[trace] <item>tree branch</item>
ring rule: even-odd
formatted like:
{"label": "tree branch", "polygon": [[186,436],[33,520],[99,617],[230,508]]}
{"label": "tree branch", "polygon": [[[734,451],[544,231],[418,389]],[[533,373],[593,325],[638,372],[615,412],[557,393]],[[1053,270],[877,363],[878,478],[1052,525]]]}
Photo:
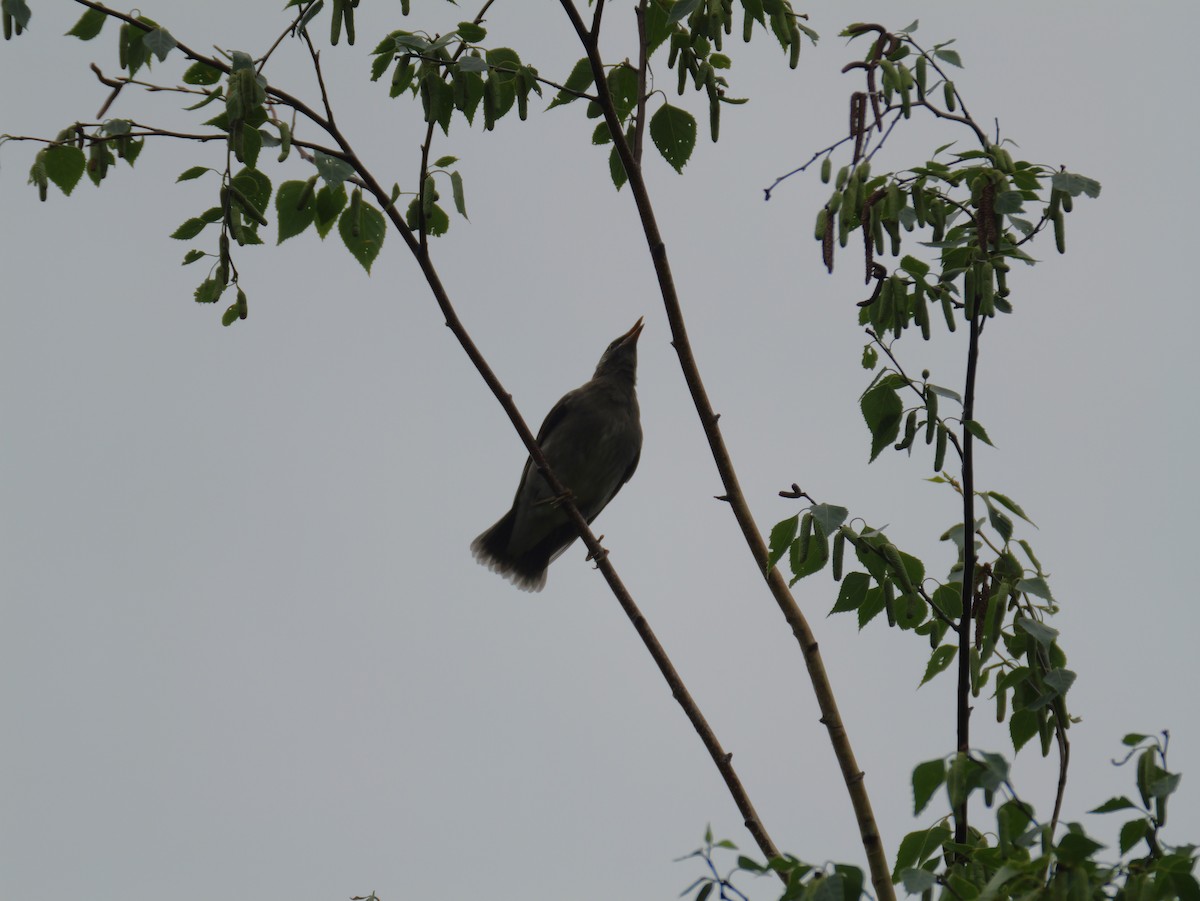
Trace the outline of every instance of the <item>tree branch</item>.
{"label": "tree branch", "polygon": [[[673,344],[725,490],[725,494],[760,574],[767,569],[768,549],[754,521],[740,485],[693,354],[671,268],[639,162],[625,139],[607,84],[598,44],[598,34],[588,30],[571,0],[559,0],[588,56],[598,93],[598,99],[616,149],[627,175],[656,273],[672,335]],[[767,584],[801,648],[817,700],[854,809],[878,901],[894,901],[895,894],[886,857],[864,782],[839,712],[814,635],[779,570],[773,567],[766,575]]]}
{"label": "tree branch", "polygon": [[[974,437],[964,426],[962,437],[962,490],[964,531],[963,550],[964,562],[962,596],[962,611],[959,632],[957,701],[957,746],[959,753],[968,753],[970,749],[971,679],[970,669],[975,581],[976,555],[974,537]],[[979,315],[977,311],[969,319],[969,338],[967,367],[963,401],[963,421],[970,421],[973,417],[980,332]],[[968,810],[966,800],[954,809],[955,825],[955,841],[964,845],[968,836]]]}

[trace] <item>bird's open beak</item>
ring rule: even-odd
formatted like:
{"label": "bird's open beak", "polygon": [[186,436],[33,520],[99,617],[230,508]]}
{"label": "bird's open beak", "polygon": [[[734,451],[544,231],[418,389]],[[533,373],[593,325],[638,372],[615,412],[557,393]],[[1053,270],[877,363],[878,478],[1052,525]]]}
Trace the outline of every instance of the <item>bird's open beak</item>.
{"label": "bird's open beak", "polygon": [[622,336],[622,342],[632,339],[632,341],[636,342],[644,326],[644,317],[640,317],[629,332]]}

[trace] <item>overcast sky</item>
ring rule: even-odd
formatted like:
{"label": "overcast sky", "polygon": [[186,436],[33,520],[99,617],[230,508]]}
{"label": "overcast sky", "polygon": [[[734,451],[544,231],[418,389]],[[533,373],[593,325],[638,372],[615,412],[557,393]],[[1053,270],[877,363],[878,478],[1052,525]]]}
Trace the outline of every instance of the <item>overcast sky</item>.
{"label": "overcast sky", "polygon": [[[525,595],[472,561],[467,545],[509,505],[526,454],[503,414],[454,341],[400,239],[390,234],[370,279],[333,238],[301,238],[238,254],[251,317],[229,329],[190,297],[202,274],[168,233],[215,202],[210,182],[173,183],[192,164],[221,165],[219,146],[153,143],[133,169],[40,204],[26,180],[32,145],[0,147],[0,256],[5,324],[0,333],[0,597],[0,748],[0,896],[17,899],[342,899],[371,892],[398,898],[672,898],[700,872],[672,860],[697,846],[705,828],[752,848],[718,775],[608,590],[575,546],[552,567],[545,592]],[[1178,1],[1133,15],[1125,5],[1023,2],[1000,4],[824,2],[805,8],[823,39],[792,72],[768,35],[749,48],[731,40],[733,93],[753,101],[724,111],[720,145],[703,138],[682,178],[655,158],[646,167],[698,357],[747,494],[764,531],[796,509],[776,493],[793,483],[880,526],[940,576],[953,560],[937,536],[956,520],[956,495],[926,481],[929,458],[888,453],[868,468],[869,437],[859,415],[861,270],[849,254],[828,277],[810,230],[828,189],[814,176],[792,180],[764,205],[761,188],[842,134],[854,79],[838,70],[863,52],[835,35],[849,21],[911,22],[926,43],[954,37],[966,64],[957,82],[977,118],[1019,143],[1021,156],[1099,178],[1104,193],[1069,216],[1066,257],[1038,244],[1042,265],[1013,277],[1015,314],[986,331],[977,412],[998,447],[980,454],[978,484],[1015,497],[1041,527],[1026,533],[1051,574],[1065,650],[1080,678],[1071,692],[1073,765],[1064,815],[1111,841],[1119,821],[1084,814],[1112,795],[1133,793],[1133,771],[1111,768],[1124,732],[1172,730],[1172,768],[1185,771],[1166,840],[1200,841],[1200,717],[1197,710],[1193,344],[1198,322],[1193,264],[1196,123],[1191,60],[1200,7]],[[739,537],[680,374],[629,192],[616,193],[580,105],[504,122],[490,135],[455,126],[433,151],[460,156],[471,217],[435,243],[435,262],[466,324],[534,428],[560,394],[587,379],[606,344],[645,314],[638,381],[646,441],[639,471],[596,524],[618,568],[723,741],[776,843],[805,860],[862,862],[857,832],[798,651]],[[861,635],[850,617],[825,618],[837,587],[826,573],[800,584],[889,848],[942,810],[911,818],[910,768],[954,749],[951,677],[917,690],[929,647],[876,621]],[[115,28],[88,45],[62,36],[82,10],[63,0],[36,0],[31,33],[0,47],[0,132],[51,135],[75,120],[92,121],[106,94],[86,64],[116,73]],[[395,2],[372,0],[359,7],[359,45],[324,51],[330,90],[343,128],[382,181],[413,188],[422,131],[415,106],[366,81],[368,50],[393,27],[444,29],[472,11],[420,0],[406,21]],[[147,1],[141,9],[190,45],[262,52],[285,25],[277,3]],[[500,2],[490,12],[490,45],[515,47],[547,77],[562,79],[580,54],[557,3]],[[901,341],[906,367],[956,385],[963,347],[936,330],[938,342]],[[904,168],[956,134],[916,116],[875,165]],[[1055,764],[1026,748],[1015,772],[1023,796],[1049,815]],[[286,43],[267,70],[273,84],[315,100],[299,44]],[[128,91],[108,115],[179,124],[176,99]],[[610,59],[630,55],[631,0],[607,12]],[[1012,754],[985,700],[974,718],[977,746]],[[296,157],[267,171],[276,184],[310,174]],[[184,63],[177,53],[149,76],[173,82]]]}

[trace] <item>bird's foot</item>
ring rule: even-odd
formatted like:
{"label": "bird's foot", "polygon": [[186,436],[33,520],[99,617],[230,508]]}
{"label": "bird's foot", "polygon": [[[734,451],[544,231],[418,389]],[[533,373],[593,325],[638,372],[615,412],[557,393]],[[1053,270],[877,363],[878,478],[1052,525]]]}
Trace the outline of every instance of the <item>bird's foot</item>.
{"label": "bird's foot", "polygon": [[566,501],[574,502],[574,494],[568,489],[561,494],[546,498],[537,502],[538,505],[548,504],[556,508]]}
{"label": "bird's foot", "polygon": [[[593,554],[590,550],[585,560],[587,561],[598,560],[602,558],[607,558],[608,554],[607,549],[601,548],[598,554]],[[598,544],[603,541],[604,537],[605,536],[601,535],[596,538]]]}

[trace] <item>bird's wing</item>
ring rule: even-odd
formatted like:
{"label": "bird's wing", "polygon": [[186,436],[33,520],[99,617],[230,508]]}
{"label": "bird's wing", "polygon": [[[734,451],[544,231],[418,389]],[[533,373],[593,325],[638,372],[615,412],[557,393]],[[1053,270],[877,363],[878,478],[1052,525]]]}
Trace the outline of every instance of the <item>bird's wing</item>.
{"label": "bird's wing", "polygon": [[[636,470],[640,460],[641,445],[639,444],[636,452],[624,474],[618,486],[618,490],[622,486],[629,481]],[[613,492],[615,496],[616,491]]]}
{"label": "bird's wing", "polygon": [[568,392],[558,400],[547,414],[537,434],[536,439],[539,445],[544,445],[545,440],[553,430],[565,417],[573,405],[578,389]]}
{"label": "bird's wing", "polygon": [[[561,423],[573,405],[576,391],[572,390],[559,399],[547,414],[535,438],[544,453],[546,440],[557,425]],[[544,495],[549,497],[549,488],[538,473],[530,456],[526,461],[514,500],[514,507],[526,492],[530,478],[538,479],[537,488],[528,488],[534,492],[530,499]]]}
{"label": "bird's wing", "polygon": [[587,520],[589,524],[595,519],[612,500],[624,485],[633,475],[638,465],[640,458],[640,446],[619,481],[614,484],[611,491],[604,497],[596,507],[595,510]]}

